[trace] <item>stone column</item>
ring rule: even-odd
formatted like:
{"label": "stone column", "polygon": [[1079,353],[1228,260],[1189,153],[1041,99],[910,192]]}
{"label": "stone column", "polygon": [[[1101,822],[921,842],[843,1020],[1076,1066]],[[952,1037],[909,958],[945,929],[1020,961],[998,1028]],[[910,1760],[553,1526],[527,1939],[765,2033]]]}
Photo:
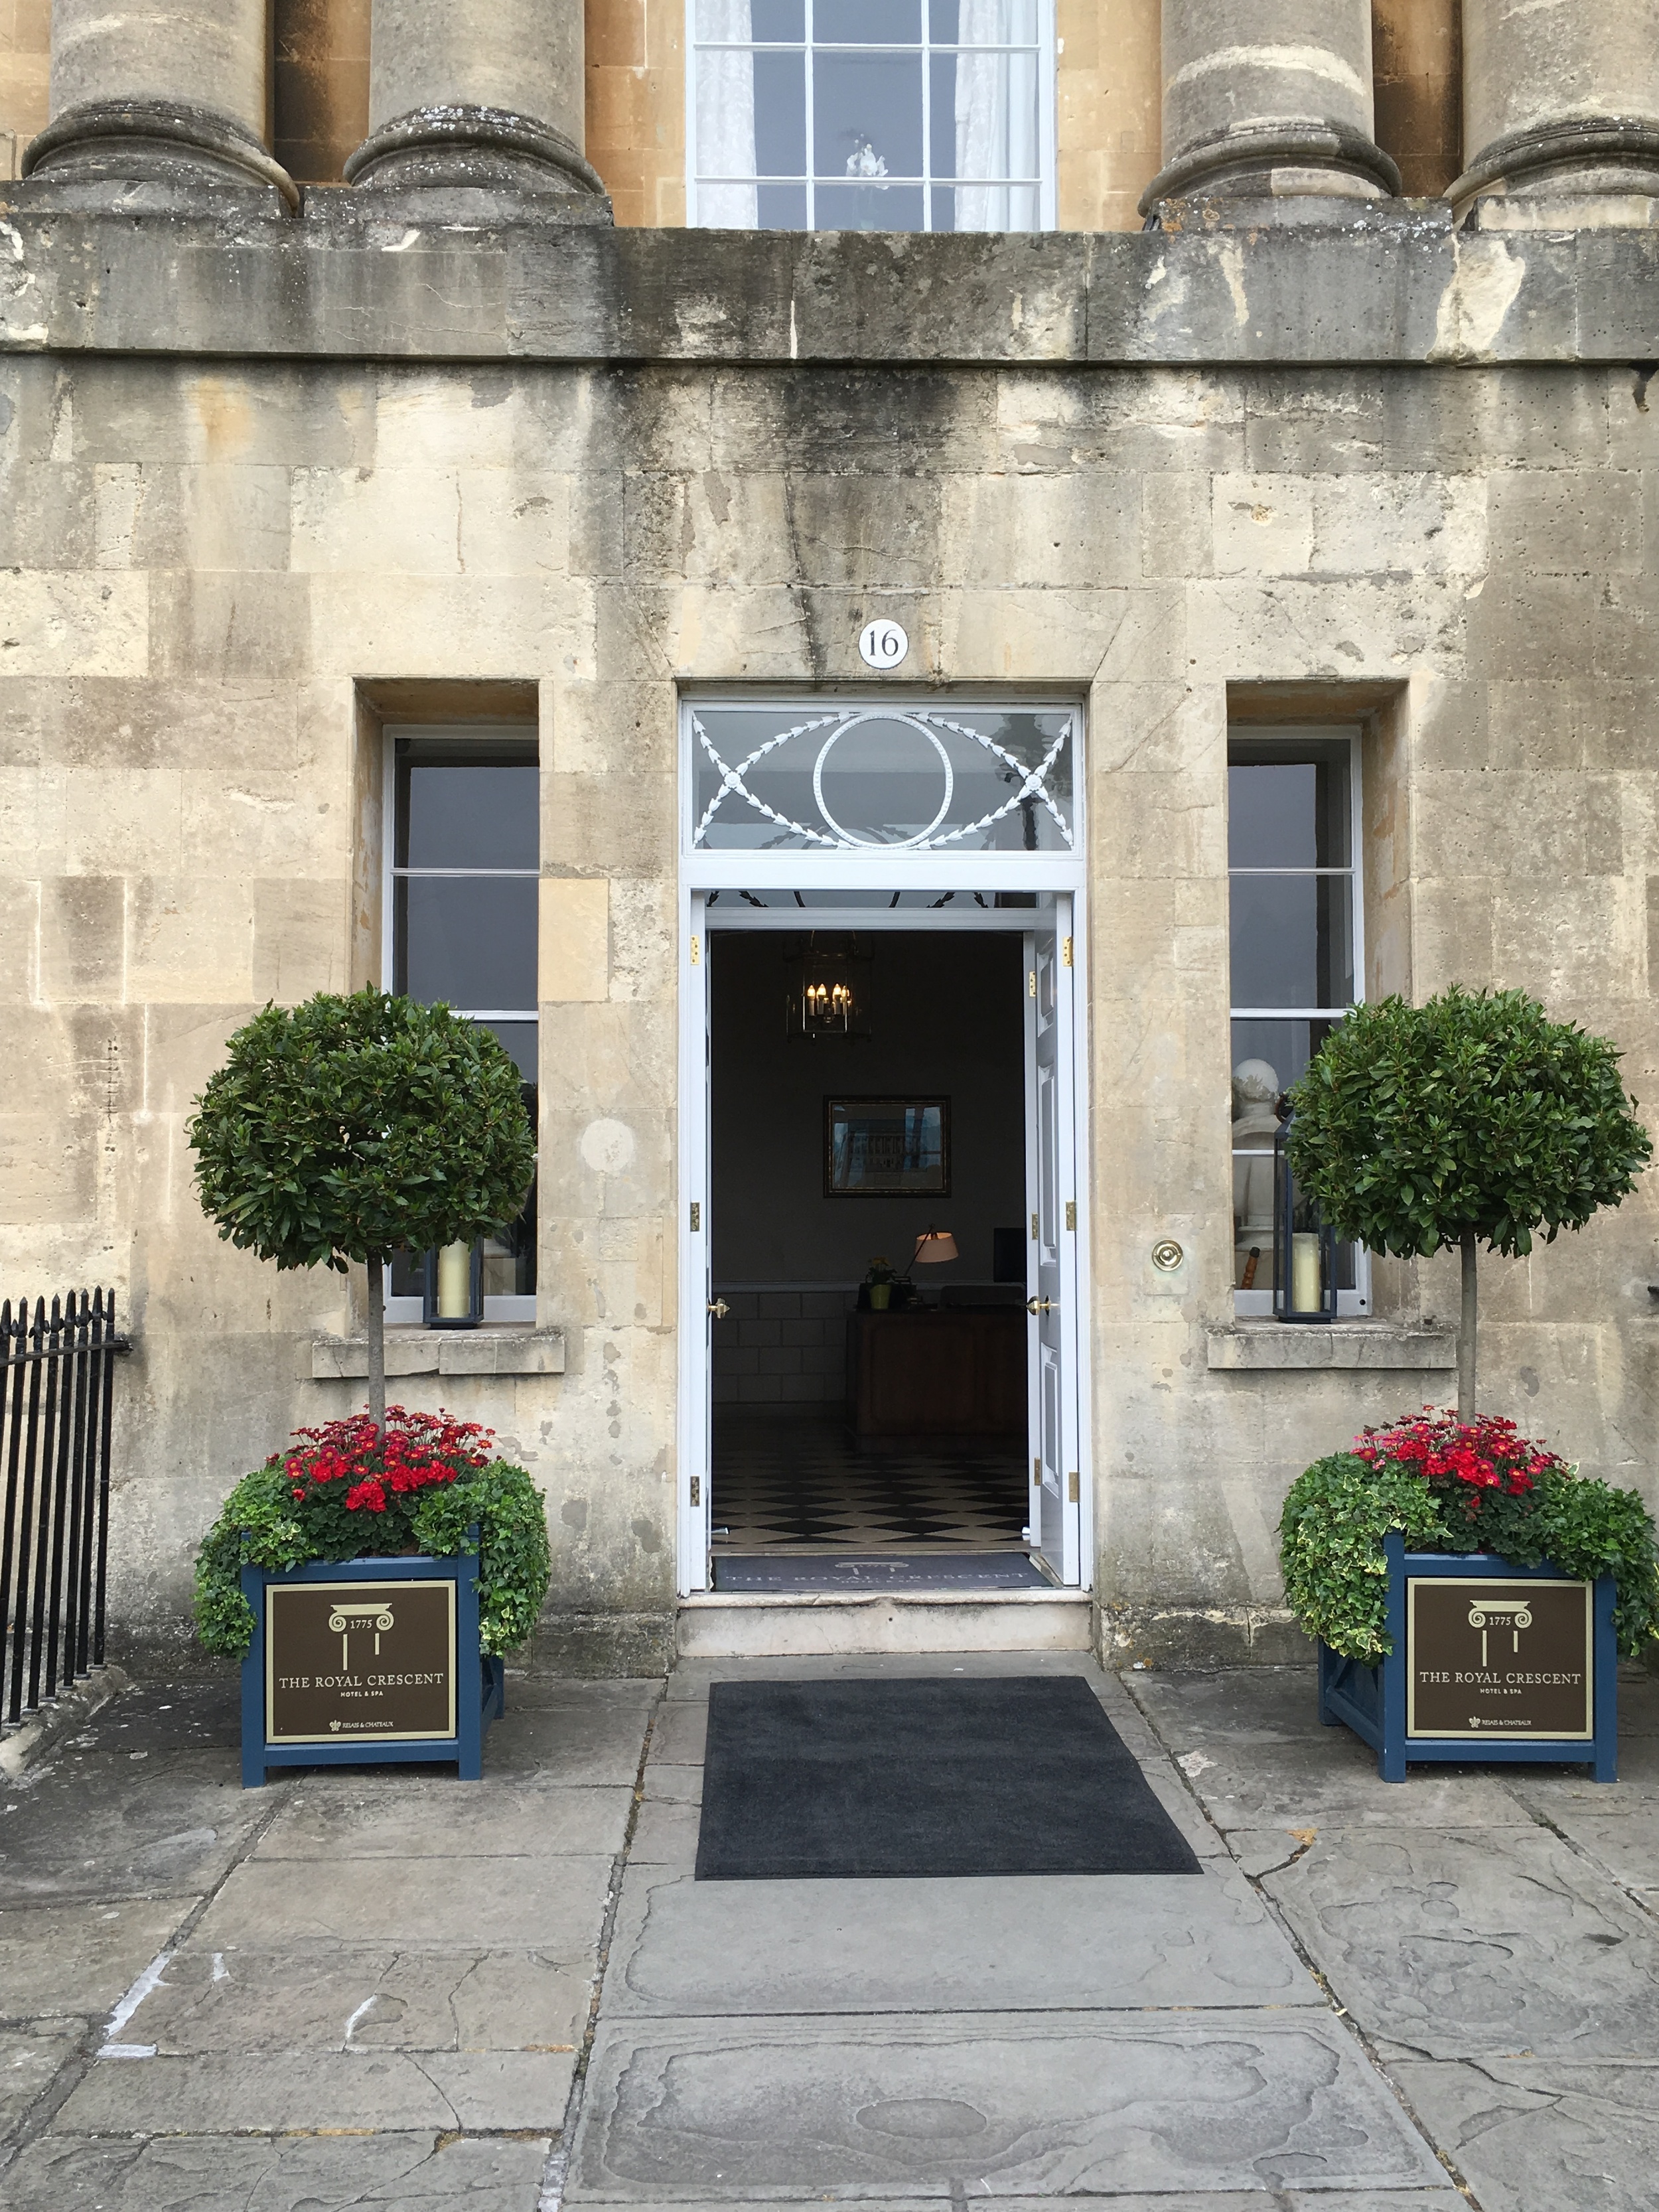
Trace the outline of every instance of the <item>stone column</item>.
{"label": "stone column", "polygon": [[154,182],[196,187],[206,185],[272,185],[297,207],[298,191],[266,149],[269,39],[265,0],[52,0],[50,121],[26,150],[23,173],[64,183]]}
{"label": "stone column", "polygon": [[1445,195],[1455,203],[1493,191],[1522,195],[1659,195],[1659,0],[1464,0],[1463,141],[1467,167]]}
{"label": "stone column", "polygon": [[373,0],[370,58],[369,136],[344,163],[344,177],[360,187],[464,189],[472,194],[562,198],[572,204],[561,211],[604,221],[609,216],[603,182],[584,159],[583,0]]}
{"label": "stone column", "polygon": [[1191,197],[1371,198],[1399,191],[1399,172],[1374,141],[1370,0],[1164,0],[1162,16],[1164,167],[1140,200],[1143,214],[1164,199]]}

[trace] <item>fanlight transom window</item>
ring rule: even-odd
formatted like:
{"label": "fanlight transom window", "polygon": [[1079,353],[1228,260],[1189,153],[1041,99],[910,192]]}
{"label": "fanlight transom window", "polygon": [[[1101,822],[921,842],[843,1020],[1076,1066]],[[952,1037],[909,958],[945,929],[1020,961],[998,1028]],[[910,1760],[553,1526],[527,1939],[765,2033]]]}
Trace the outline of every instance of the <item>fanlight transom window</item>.
{"label": "fanlight transom window", "polygon": [[707,227],[840,230],[1031,231],[1053,220],[1045,182],[1052,175],[1051,0],[691,0],[693,34],[691,222]]}
{"label": "fanlight transom window", "polygon": [[1073,848],[1073,714],[1067,710],[842,705],[793,719],[785,707],[696,707],[690,714],[694,748],[692,848],[708,851],[1068,852]]}

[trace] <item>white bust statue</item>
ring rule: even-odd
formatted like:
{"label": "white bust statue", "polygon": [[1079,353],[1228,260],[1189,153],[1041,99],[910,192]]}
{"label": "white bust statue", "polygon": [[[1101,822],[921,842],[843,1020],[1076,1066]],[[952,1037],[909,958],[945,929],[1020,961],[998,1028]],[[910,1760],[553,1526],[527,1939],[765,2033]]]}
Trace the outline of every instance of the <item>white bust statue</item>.
{"label": "white bust statue", "polygon": [[1273,1236],[1273,1142],[1279,1125],[1275,1109],[1281,1088],[1277,1071],[1267,1061],[1254,1058],[1238,1063],[1232,1076],[1232,1133],[1236,1258],[1235,1286],[1267,1290],[1272,1284]]}

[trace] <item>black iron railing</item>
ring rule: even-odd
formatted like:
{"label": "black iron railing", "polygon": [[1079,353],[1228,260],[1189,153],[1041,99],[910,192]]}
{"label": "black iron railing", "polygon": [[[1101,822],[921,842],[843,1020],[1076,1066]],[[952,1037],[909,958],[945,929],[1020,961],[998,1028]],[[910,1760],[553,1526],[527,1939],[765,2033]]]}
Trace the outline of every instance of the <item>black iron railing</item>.
{"label": "black iron railing", "polygon": [[0,1723],[14,1723],[105,1659],[108,1502],[114,1361],[130,1345],[116,1330],[113,1289],[44,1300],[0,1303],[0,1461],[4,1471],[3,1509],[0,1515]]}

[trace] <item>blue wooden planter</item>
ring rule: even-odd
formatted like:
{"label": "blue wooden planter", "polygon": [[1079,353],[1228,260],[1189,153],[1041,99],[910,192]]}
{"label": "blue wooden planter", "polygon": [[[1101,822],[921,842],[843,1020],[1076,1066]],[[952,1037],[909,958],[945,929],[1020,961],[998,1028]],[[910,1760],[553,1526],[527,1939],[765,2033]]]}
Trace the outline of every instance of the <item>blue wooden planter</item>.
{"label": "blue wooden planter", "polygon": [[243,1566],[240,1584],[257,1621],[252,1644],[242,1664],[242,1778],[245,1788],[263,1786],[269,1766],[426,1762],[454,1763],[460,1780],[481,1778],[483,1729],[504,1711],[504,1662],[479,1652],[477,1554],[447,1557],[404,1556],[316,1562],[288,1571]]}
{"label": "blue wooden planter", "polygon": [[[1389,1571],[1387,1620],[1391,1654],[1376,1667],[1342,1656],[1322,1643],[1319,1649],[1319,1712],[1325,1725],[1346,1725],[1377,1751],[1379,1775],[1387,1782],[1404,1782],[1410,1762],[1591,1763],[1598,1784],[1616,1780],[1616,1644],[1613,1626],[1615,1585],[1610,1576],[1594,1583],[1583,1664],[1589,1680],[1568,1693],[1583,1698],[1587,1731],[1503,1733],[1501,1699],[1537,1694],[1506,1683],[1563,1682],[1567,1670],[1535,1671],[1516,1663],[1522,1636],[1533,1624],[1522,1602],[1503,1601],[1492,1618],[1483,1613],[1479,1588],[1471,1589],[1464,1618],[1470,1645],[1469,1672],[1425,1671],[1420,1648],[1414,1648],[1411,1585],[1498,1583],[1558,1585],[1570,1582],[1548,1565],[1519,1568],[1496,1556],[1407,1553],[1402,1534],[1394,1530],[1384,1540]],[[1483,1686],[1463,1701],[1488,1708],[1456,1733],[1442,1718],[1425,1726],[1416,1701],[1427,1682],[1439,1707],[1444,1708],[1465,1680]],[[1502,1650],[1506,1636],[1516,1650]],[[1478,1658],[1472,1640],[1482,1638]]]}

